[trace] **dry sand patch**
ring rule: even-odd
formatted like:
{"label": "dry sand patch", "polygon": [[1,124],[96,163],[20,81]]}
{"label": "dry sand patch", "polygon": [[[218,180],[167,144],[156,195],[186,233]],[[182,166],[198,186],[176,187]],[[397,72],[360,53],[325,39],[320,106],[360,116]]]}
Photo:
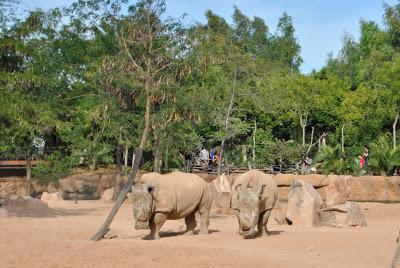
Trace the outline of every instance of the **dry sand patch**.
{"label": "dry sand patch", "polygon": [[111,227],[117,238],[95,242],[89,240],[103,221],[112,207],[112,203],[101,201],[80,201],[76,205],[72,200],[49,205],[56,213],[50,217],[18,217],[0,218],[2,229],[0,235],[0,267],[140,267],[182,267],[186,266],[211,267],[388,267],[395,249],[397,232],[400,227],[400,204],[360,203],[368,222],[368,228],[308,228],[277,225],[272,216],[268,226],[272,234],[268,237],[245,240],[237,234],[237,220],[232,214],[213,214],[210,220],[210,235],[180,235],[185,228],[183,220],[169,221],[163,226],[160,240],[150,241],[143,239],[147,234],[147,230],[140,231],[134,230],[131,204],[125,203],[120,209]]}

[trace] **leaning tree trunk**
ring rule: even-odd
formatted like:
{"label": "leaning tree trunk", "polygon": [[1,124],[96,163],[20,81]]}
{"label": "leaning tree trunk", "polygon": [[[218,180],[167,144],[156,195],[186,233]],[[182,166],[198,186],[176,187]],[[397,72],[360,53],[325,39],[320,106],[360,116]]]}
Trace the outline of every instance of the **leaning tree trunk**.
{"label": "leaning tree trunk", "polygon": [[160,173],[161,169],[161,161],[162,155],[160,150],[156,147],[155,149],[154,160],[153,167],[153,171],[156,172]]}
{"label": "leaning tree trunk", "polygon": [[122,170],[122,150],[123,150],[121,142],[122,142],[122,138],[120,133],[120,135],[117,143],[116,158],[116,179],[114,187],[113,201],[117,200],[119,194],[123,186],[122,175],[121,176]]}
{"label": "leaning tree trunk", "polygon": [[396,141],[396,132],[397,124],[399,117],[399,113],[397,113],[395,119],[394,123],[393,124],[393,148],[394,150],[397,146]]}
{"label": "leaning tree trunk", "polygon": [[151,66],[148,64],[147,76],[145,80],[146,100],[145,125],[139,147],[136,148],[135,155],[135,159],[132,170],[129,176],[129,178],[125,186],[120,193],[114,205],[107,218],[96,234],[90,240],[98,241],[103,238],[105,234],[109,231],[109,227],[111,224],[115,216],[125,199],[127,194],[136,180],[136,177],[139,170],[139,166],[142,158],[143,151],[146,146],[148,133],[150,126],[150,111],[151,107],[150,84],[150,71]]}

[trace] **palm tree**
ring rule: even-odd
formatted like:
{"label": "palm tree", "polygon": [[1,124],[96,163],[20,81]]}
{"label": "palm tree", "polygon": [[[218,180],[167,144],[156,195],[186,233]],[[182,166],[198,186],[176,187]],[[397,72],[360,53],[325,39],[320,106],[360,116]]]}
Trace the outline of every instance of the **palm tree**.
{"label": "palm tree", "polygon": [[371,170],[378,173],[383,176],[392,175],[395,168],[400,166],[400,147],[392,148],[388,140],[384,138],[380,138],[376,143],[372,145],[372,149],[370,165]]}
{"label": "palm tree", "polygon": [[317,153],[314,159],[317,169],[321,170],[325,174],[333,173],[338,174],[342,174],[351,172],[353,168],[350,166],[349,162],[344,159],[342,155],[340,146],[330,147],[332,146],[325,146]]}

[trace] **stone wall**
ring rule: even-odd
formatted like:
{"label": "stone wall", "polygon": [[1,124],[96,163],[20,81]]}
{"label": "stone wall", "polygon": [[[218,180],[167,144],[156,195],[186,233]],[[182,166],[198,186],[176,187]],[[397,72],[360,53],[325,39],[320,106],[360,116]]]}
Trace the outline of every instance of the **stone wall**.
{"label": "stone wall", "polygon": [[[115,173],[91,172],[82,172],[64,178],[60,178],[57,182],[50,183],[49,185],[45,185],[41,184],[37,181],[33,180],[31,186],[31,195],[34,197],[39,197],[42,193],[46,191],[50,193],[61,191],[64,200],[74,199],[85,200],[93,200],[100,199],[102,194],[105,190],[113,187],[115,183]],[[8,194],[25,195],[26,181],[23,177],[5,177],[0,180],[0,198],[4,199]]]}
{"label": "stone wall", "polygon": [[[340,177],[345,179],[349,192],[348,201],[367,201],[390,202],[400,202],[400,176],[389,177],[375,176],[365,176],[355,177],[351,176],[325,175],[316,174],[308,175],[278,174],[275,176],[278,186],[279,199],[284,201],[287,200],[289,188],[294,179],[302,179],[312,184],[324,200],[325,198],[325,187],[332,181]],[[57,183],[53,183],[45,187],[34,181],[32,185],[33,196],[40,196],[42,192],[46,191],[50,192],[61,191],[64,199],[100,199],[102,194],[105,190],[113,187],[115,182],[115,176],[113,172],[81,172],[81,173],[59,179]],[[0,179],[0,198],[4,198],[8,194],[24,195],[26,184],[22,178],[16,177],[10,177]],[[216,178],[216,175],[208,174],[197,174],[209,183]],[[232,184],[240,173],[227,176],[228,181]]]}
{"label": "stone wall", "polygon": [[328,175],[328,176],[316,174],[306,175],[278,174],[276,177],[279,188],[279,196],[280,200],[287,200],[287,196],[291,182],[296,178],[302,179],[311,183],[324,200],[325,198],[325,187],[332,181],[339,177],[345,179],[349,193],[348,200],[351,201],[367,201],[390,202],[400,202],[400,177],[398,176],[389,177],[375,176],[362,176],[358,177],[348,176]]}
{"label": "stone wall", "polygon": [[[301,179],[311,183],[324,200],[325,198],[325,188],[330,182],[335,180],[339,177],[345,179],[349,192],[348,201],[366,201],[389,202],[400,202],[400,176],[387,177],[377,176],[364,176],[356,177],[350,176],[328,175],[314,174],[308,175],[278,174],[275,176],[278,186],[278,190],[279,200],[286,201],[288,196],[290,186],[295,179]],[[197,174],[207,181],[211,181],[216,178],[216,175],[204,174]],[[231,185],[239,174],[233,174],[227,177]]]}

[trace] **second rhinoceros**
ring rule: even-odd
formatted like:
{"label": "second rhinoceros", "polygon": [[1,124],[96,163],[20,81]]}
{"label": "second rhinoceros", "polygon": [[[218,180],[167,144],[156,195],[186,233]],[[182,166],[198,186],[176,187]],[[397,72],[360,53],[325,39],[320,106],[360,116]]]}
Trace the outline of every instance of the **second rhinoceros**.
{"label": "second rhinoceros", "polygon": [[200,234],[208,234],[209,216],[212,200],[212,193],[208,184],[198,176],[193,174],[176,172],[163,175],[156,173],[143,174],[132,190],[133,207],[133,211],[136,229],[144,229],[151,228],[150,238],[158,239],[160,229],[167,219],[175,220],[185,218],[186,227],[186,232],[193,232],[196,226],[195,213],[198,211],[200,215],[201,225]]}
{"label": "second rhinoceros", "polygon": [[[241,175],[235,180],[231,197],[231,207],[238,219],[239,225],[239,233],[245,238],[252,238],[256,235],[268,234],[267,228],[267,224],[271,211],[274,206],[278,196],[277,185],[273,177],[260,171],[252,170]],[[257,234],[255,231],[255,227],[257,224]]]}

